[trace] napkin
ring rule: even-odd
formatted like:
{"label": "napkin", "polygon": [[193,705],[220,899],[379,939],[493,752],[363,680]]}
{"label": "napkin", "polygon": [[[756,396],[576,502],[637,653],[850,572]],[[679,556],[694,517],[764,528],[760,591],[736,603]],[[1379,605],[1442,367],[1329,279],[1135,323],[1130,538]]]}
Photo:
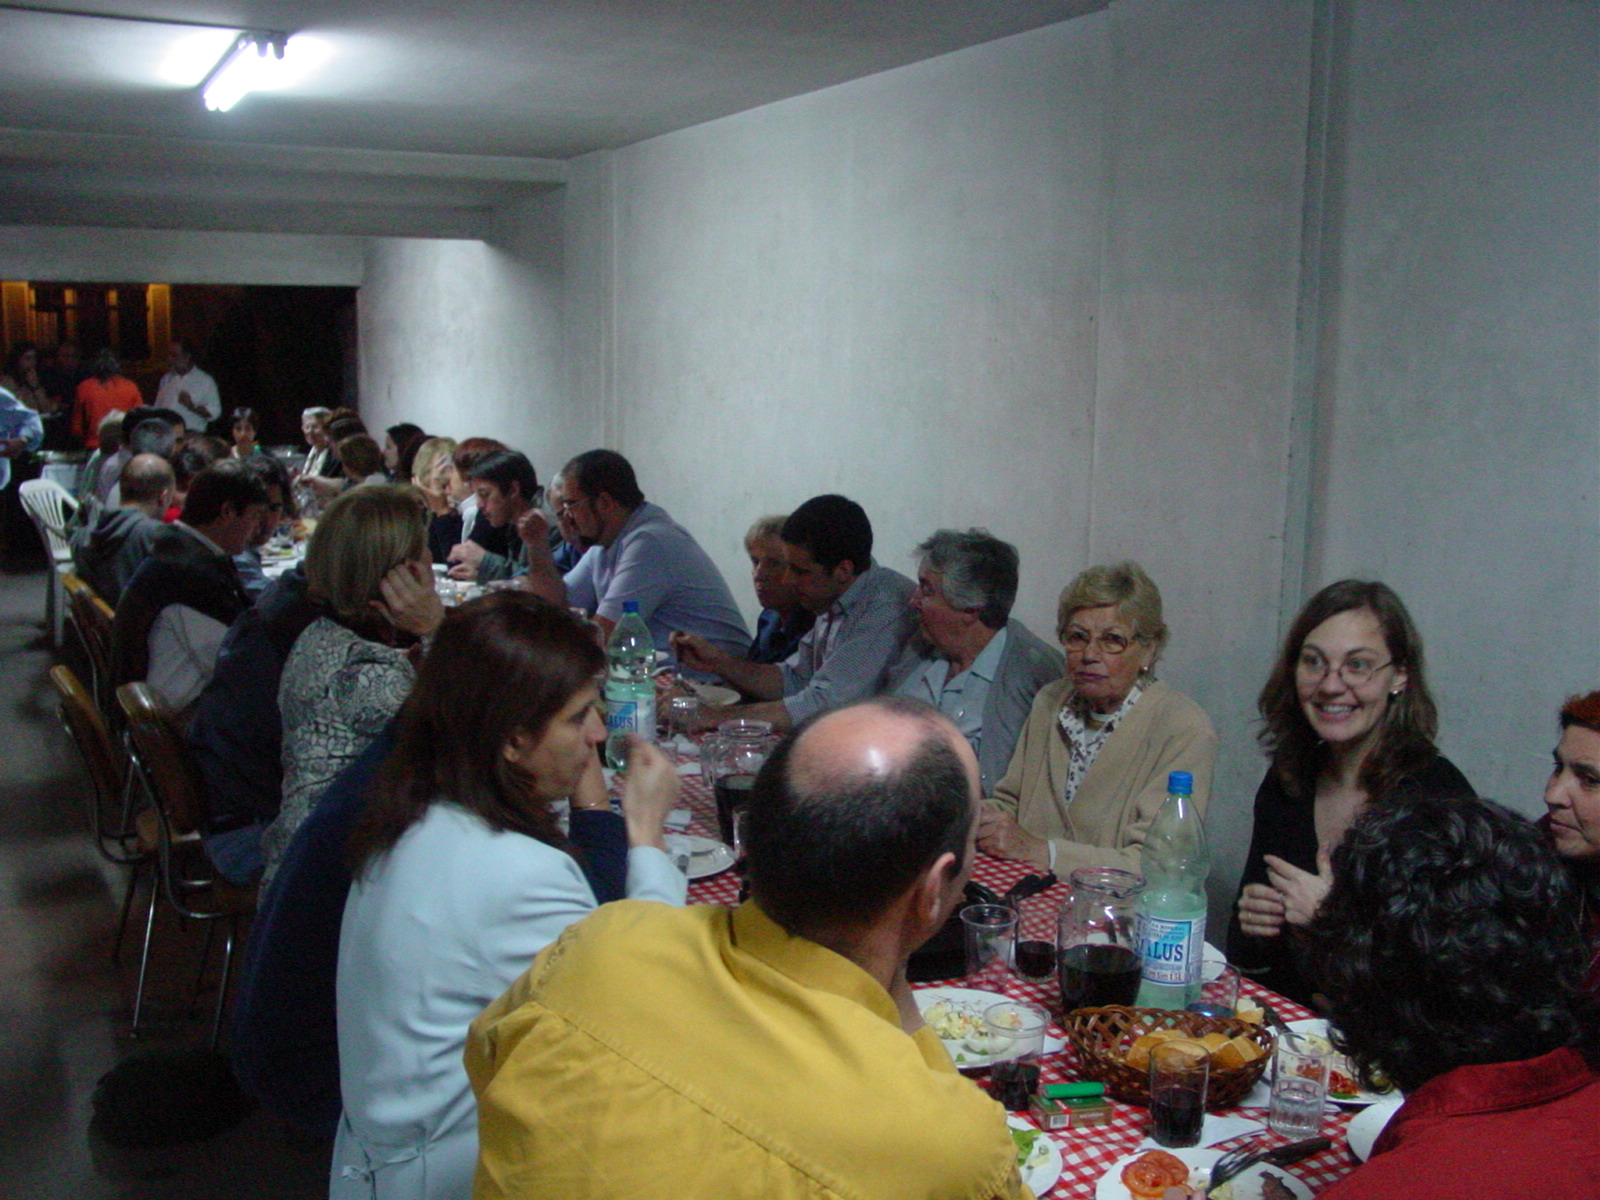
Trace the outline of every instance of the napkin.
{"label": "napkin", "polygon": [[669,830],[685,830],[692,819],[692,812],[685,808],[678,808],[669,812],[664,821],[664,827]]}
{"label": "napkin", "polygon": [[[1209,1147],[1243,1136],[1262,1132],[1266,1129],[1263,1123],[1246,1118],[1207,1113],[1205,1117],[1199,1147]],[[1134,1153],[1161,1148],[1158,1143],[1147,1137],[1135,1148]]]}

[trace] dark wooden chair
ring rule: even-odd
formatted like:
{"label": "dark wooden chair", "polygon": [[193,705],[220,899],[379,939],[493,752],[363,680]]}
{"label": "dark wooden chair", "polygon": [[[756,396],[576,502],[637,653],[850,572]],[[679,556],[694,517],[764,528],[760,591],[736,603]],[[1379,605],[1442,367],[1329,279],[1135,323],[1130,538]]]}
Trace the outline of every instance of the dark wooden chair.
{"label": "dark wooden chair", "polygon": [[140,831],[133,809],[134,792],[126,758],[107,729],[103,715],[86,688],[70,668],[58,665],[50,670],[50,678],[60,698],[58,716],[84,762],[91,784],[87,800],[89,828],[99,853],[111,863],[128,868],[116,938],[113,947],[113,962],[118,959],[138,881],[156,861],[156,841],[153,826]]}
{"label": "dark wooden chair", "polygon": [[[206,923],[211,931],[220,927],[224,934],[222,968],[212,1028],[212,1047],[218,1043],[232,970],[233,957],[241,922],[255,912],[258,888],[233,886],[216,873],[199,840],[205,816],[204,795],[199,772],[190,748],[161,699],[145,683],[127,683],[115,692],[126,720],[129,749],[133,768],[151,801],[157,844],[157,885],[161,895],[183,919]],[[135,998],[134,1028],[137,1032],[149,959],[150,929],[148,923]]]}

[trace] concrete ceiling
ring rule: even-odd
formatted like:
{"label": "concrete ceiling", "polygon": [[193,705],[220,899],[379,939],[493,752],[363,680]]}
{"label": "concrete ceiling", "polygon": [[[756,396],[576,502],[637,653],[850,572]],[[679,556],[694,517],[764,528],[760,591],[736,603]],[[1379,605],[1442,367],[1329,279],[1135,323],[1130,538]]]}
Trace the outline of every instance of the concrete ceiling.
{"label": "concrete ceiling", "polygon": [[[58,5],[0,3],[0,223],[425,236],[482,236],[503,203],[562,182],[567,157],[620,146],[738,111],[1098,10],[1110,0],[395,0],[331,3],[300,0],[68,0]],[[208,34],[158,19],[287,31],[326,56],[319,68],[292,91],[250,94],[226,115],[205,111],[196,88],[163,80],[164,64],[178,39]],[[68,7],[147,20],[126,22],[42,10]]]}

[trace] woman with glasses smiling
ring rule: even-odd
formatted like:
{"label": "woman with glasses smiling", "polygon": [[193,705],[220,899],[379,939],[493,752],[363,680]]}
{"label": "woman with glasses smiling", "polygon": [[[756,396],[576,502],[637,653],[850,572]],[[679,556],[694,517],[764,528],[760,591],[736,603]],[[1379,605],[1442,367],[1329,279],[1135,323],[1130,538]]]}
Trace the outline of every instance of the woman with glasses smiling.
{"label": "woman with glasses smiling", "polygon": [[1245,863],[1229,956],[1261,983],[1301,1003],[1311,1003],[1313,987],[1301,969],[1295,928],[1307,926],[1332,883],[1329,857],[1357,816],[1371,803],[1389,803],[1416,796],[1465,799],[1476,794],[1462,773],[1436,750],[1437,712],[1426,684],[1421,639],[1398,595],[1383,583],[1343,579],[1313,595],[1292,624],[1258,704],[1265,725],[1258,738],[1272,760],[1255,799],[1253,841]]}
{"label": "woman with glasses smiling", "polygon": [[1153,670],[1168,637],[1158,588],[1136,564],[1129,562],[1086,569],[1063,591],[1058,610],[1058,635],[1066,652],[1066,677],[1038,691],[1009,767],[980,816],[979,845],[986,853],[1054,871],[1062,877],[1083,867],[1115,867],[1139,872],[1144,833],[1165,799],[1168,773],[1180,769],[1193,774],[1195,803],[1205,811],[1218,740],[1208,716],[1194,701],[1155,679]]}

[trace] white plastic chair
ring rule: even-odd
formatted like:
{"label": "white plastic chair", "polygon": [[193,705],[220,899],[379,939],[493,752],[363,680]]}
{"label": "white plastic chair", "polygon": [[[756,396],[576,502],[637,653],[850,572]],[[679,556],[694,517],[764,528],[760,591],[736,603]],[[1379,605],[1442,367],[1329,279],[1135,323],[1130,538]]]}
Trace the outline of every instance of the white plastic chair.
{"label": "white plastic chair", "polygon": [[45,478],[22,482],[19,488],[19,498],[24,509],[37,528],[53,562],[47,583],[46,620],[54,647],[59,647],[62,640],[65,612],[64,592],[61,573],[72,568],[72,556],[67,526],[79,507],[76,499],[58,483]]}

